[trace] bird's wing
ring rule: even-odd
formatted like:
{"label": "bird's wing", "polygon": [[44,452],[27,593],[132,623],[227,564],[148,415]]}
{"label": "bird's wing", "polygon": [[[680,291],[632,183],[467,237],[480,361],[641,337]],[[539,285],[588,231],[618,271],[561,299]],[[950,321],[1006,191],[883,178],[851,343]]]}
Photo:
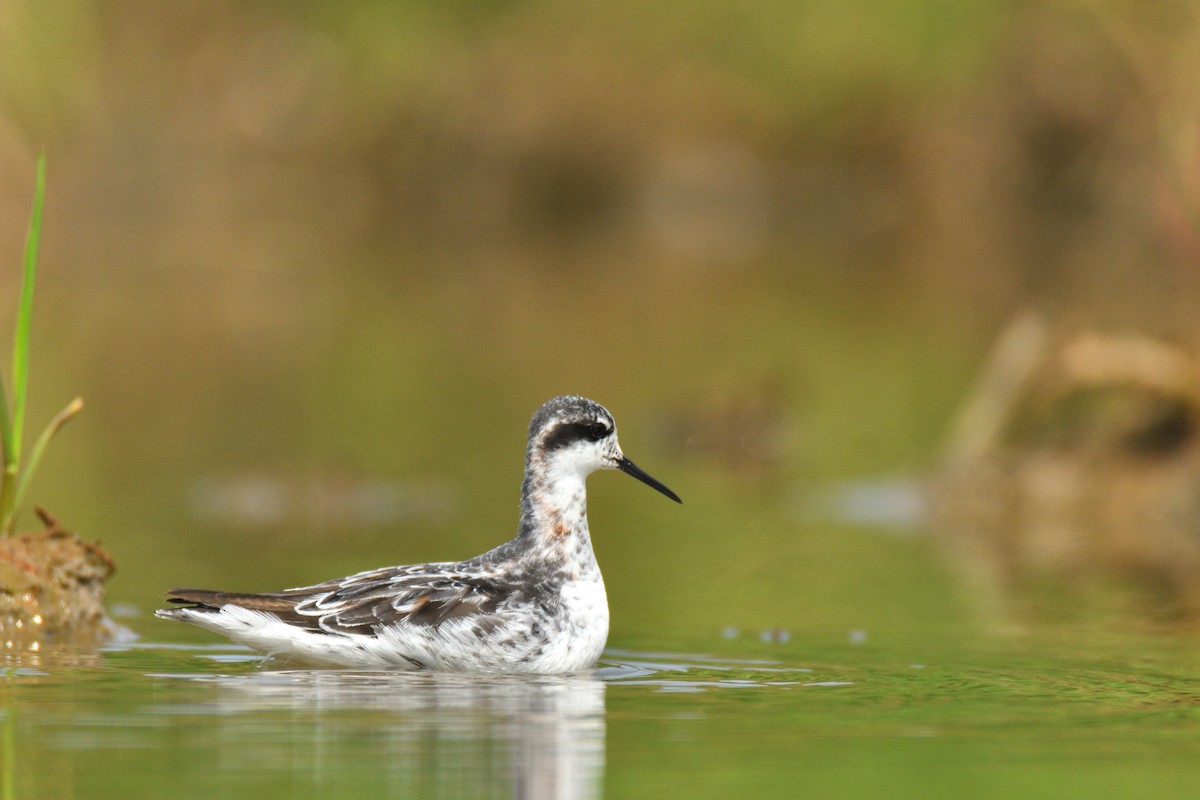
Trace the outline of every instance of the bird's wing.
{"label": "bird's wing", "polygon": [[383,568],[316,585],[272,593],[252,594],[178,588],[168,593],[168,600],[195,608],[216,610],[227,604],[272,614],[288,624],[317,632],[361,634],[372,634],[378,626],[401,624],[431,627],[453,620],[490,615],[518,589],[512,583],[460,569],[461,565],[452,562]]}
{"label": "bird's wing", "polygon": [[315,622],[320,629],[329,632],[370,634],[379,626],[401,624],[434,627],[449,621],[493,614],[517,589],[512,584],[489,576],[464,572],[452,564],[431,564],[408,567],[389,568],[361,574],[313,588],[318,590],[297,602],[294,612]]}

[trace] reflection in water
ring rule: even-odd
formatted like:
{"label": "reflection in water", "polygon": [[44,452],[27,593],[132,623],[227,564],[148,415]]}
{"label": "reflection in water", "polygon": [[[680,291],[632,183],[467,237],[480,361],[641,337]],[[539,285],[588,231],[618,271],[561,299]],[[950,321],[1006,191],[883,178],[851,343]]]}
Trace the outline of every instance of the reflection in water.
{"label": "reflection in water", "polygon": [[[218,684],[219,690],[211,699],[213,712],[237,729],[248,714],[262,724],[264,720],[286,720],[285,726],[311,742],[312,761],[307,766],[316,787],[343,784],[334,773],[347,766],[338,747],[354,741],[379,754],[369,767],[391,787],[408,789],[399,796],[475,795],[529,798],[592,798],[601,796],[605,755],[605,686],[592,676],[492,677],[450,674],[319,671],[279,671],[236,676],[195,676],[196,681]],[[278,737],[279,729],[264,732]],[[235,739],[246,731],[234,730]]]}
{"label": "reflection in water", "polygon": [[[146,797],[299,800],[340,797],[399,798],[599,798],[606,782],[627,785],[630,773],[615,776],[606,769],[606,753],[655,761],[675,756],[694,766],[696,757],[659,738],[669,731],[687,741],[705,726],[710,708],[738,709],[754,718],[734,716],[739,736],[756,725],[762,710],[816,687],[860,686],[852,669],[817,670],[773,660],[733,660],[692,653],[608,651],[605,666],[583,676],[480,676],[430,673],[266,670],[257,656],[226,642],[198,646],[132,642],[113,645],[84,660],[46,651],[0,671],[0,776],[1,800]],[[606,711],[609,690],[622,698],[622,745],[607,742]],[[728,738],[721,729],[707,754],[728,753]],[[676,696],[664,706],[659,695]]]}

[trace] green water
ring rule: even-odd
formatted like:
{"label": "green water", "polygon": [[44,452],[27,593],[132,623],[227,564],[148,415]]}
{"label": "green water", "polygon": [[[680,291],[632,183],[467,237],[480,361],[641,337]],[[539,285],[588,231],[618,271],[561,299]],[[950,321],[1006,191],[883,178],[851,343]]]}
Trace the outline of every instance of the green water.
{"label": "green water", "polygon": [[[959,394],[945,366],[963,362],[963,336],[897,337],[887,317],[838,327],[761,289],[682,306],[658,303],[675,284],[643,283],[646,321],[670,309],[650,345],[637,327],[613,330],[586,360],[571,337],[541,335],[578,317],[600,329],[608,304],[578,311],[565,290],[532,288],[540,316],[528,337],[524,315],[488,319],[480,332],[445,336],[473,306],[470,293],[345,290],[356,312],[309,320],[296,348],[249,350],[231,361],[212,348],[176,352],[189,341],[208,342],[166,316],[154,338],[135,326],[105,328],[106,352],[130,353],[128,367],[97,366],[82,376],[49,361],[43,373],[87,396],[90,410],[48,460],[33,497],[79,534],[104,541],[119,565],[107,592],[114,617],[139,637],[90,654],[40,653],[0,662],[0,800],[97,798],[584,797],[1046,797],[1193,797],[1200,782],[1200,639],[1193,630],[1145,634],[1146,620],[1120,621],[1070,605],[1017,629],[943,552],[906,504],[903,480],[838,482],[843,475],[918,473]],[[594,675],[533,679],[274,671],[211,634],[149,616],[168,587],[186,585],[256,592],[309,584],[381,565],[467,558],[501,543],[515,528],[525,425],[536,405],[564,390],[593,394],[616,414],[625,453],[684,497],[680,507],[620,474],[598,474],[589,481],[589,519],[612,610],[610,649]],[[785,402],[791,439],[780,463],[748,476],[744,463],[670,442],[664,422],[692,417],[701,432],[722,422],[703,384],[741,381],[742,370],[711,379],[711,360],[737,365],[741,352],[758,352],[798,400]],[[744,345],[719,347],[730,326],[740,329]],[[80,343],[97,330],[84,318],[74,335]],[[803,364],[788,361],[794,342],[804,342]]]}
{"label": "green water", "polygon": [[1200,779],[1200,664],[1190,643],[1167,639],[1092,637],[1090,642],[997,639],[973,646],[876,647],[870,639],[833,643],[802,638],[770,643],[740,637],[714,644],[719,656],[667,649],[654,653],[611,649],[594,673],[567,677],[491,678],[449,675],[273,670],[232,644],[164,644],[161,636],[90,653],[47,655],[10,668],[3,680],[3,798],[655,797],[1191,797]]}

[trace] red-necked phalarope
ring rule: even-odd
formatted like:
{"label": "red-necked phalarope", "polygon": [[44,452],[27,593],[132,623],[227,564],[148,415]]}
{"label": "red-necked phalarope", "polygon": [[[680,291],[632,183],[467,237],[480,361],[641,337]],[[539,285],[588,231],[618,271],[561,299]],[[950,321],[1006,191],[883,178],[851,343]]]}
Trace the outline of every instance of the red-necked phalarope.
{"label": "red-necked phalarope", "polygon": [[583,397],[567,396],[551,399],[533,415],[529,429],[518,533],[514,539],[470,560],[381,568],[311,586],[259,594],[175,588],[167,598],[181,607],[156,611],[156,616],[200,625],[271,656],[314,664],[351,667],[554,673],[588,669],[598,660],[607,640],[609,616],[605,587],[592,547],[586,515],[585,477],[599,469],[619,469],[681,503],[680,497],[622,455],[612,415],[600,405]]}

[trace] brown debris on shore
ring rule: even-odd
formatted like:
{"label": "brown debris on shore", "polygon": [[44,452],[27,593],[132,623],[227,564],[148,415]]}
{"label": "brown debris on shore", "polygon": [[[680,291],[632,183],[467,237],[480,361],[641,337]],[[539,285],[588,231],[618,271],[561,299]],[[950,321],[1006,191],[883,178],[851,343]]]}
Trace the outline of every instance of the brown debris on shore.
{"label": "brown debris on shore", "polygon": [[46,527],[40,532],[0,539],[0,651],[36,651],[51,643],[67,643],[78,646],[94,646],[111,638],[112,626],[104,612],[104,581],[115,572],[112,558],[99,544],[86,542],[63,528],[52,515],[39,508],[35,511]]}
{"label": "brown debris on shore", "polygon": [[1055,598],[1056,609],[1085,614],[1093,606],[1153,621],[1200,622],[1200,355],[1186,348],[1138,334],[1105,335],[1090,331],[1055,331],[1042,319],[1029,313],[1015,320],[1002,335],[952,429],[931,493],[934,529],[941,543],[974,582],[999,604],[1002,616],[1011,618],[1015,608],[1038,610],[1040,599]]}

